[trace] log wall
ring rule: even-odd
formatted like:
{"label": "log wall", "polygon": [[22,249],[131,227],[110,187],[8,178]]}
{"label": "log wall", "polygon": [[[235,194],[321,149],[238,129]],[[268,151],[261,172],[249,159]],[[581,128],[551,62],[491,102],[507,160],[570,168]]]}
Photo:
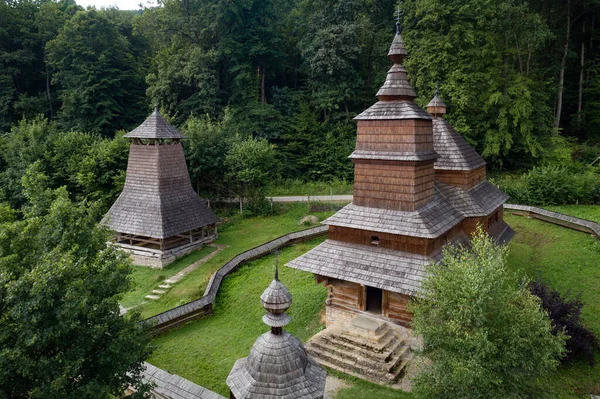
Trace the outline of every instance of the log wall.
{"label": "log wall", "polygon": [[408,309],[411,298],[410,296],[388,291],[384,291],[384,300],[383,315],[393,320],[406,327],[410,327],[413,315]]}

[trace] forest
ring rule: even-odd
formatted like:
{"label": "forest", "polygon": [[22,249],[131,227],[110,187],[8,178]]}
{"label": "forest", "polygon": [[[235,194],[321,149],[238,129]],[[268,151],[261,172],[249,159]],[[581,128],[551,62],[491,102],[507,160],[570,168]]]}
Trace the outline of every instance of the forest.
{"label": "forest", "polygon": [[[139,125],[156,105],[164,116],[188,137],[185,141],[187,161],[194,187],[208,197],[253,195],[263,183],[277,181],[353,181],[353,167],[348,157],[354,146],[356,126],[352,118],[376,101],[375,95],[392,63],[385,57],[394,34],[397,6],[400,11],[400,28],[410,56],[405,63],[420,106],[428,103],[436,85],[448,107],[448,121],[486,158],[490,172],[515,199],[532,203],[600,202],[599,168],[590,165],[600,156],[600,36],[598,32],[599,0],[402,0],[164,0],[156,7],[133,11],[84,9],[71,0],[3,0],[0,6],[0,194],[16,209],[26,203],[22,183],[25,176],[48,188],[66,187],[73,200],[99,201],[104,211],[122,188],[128,148],[122,133]],[[543,190],[548,179],[564,181],[565,198],[548,198],[527,185]]]}

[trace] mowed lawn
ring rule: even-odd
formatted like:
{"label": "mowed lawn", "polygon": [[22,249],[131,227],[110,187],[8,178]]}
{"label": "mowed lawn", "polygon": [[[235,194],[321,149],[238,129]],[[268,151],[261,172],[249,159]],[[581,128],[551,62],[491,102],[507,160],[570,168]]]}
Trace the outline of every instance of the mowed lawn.
{"label": "mowed lawn", "polygon": [[[154,301],[145,300],[144,296],[150,293],[160,282],[201,258],[209,253],[206,247],[200,253],[196,252],[182,258],[175,263],[162,270],[150,269],[145,267],[135,266],[132,276],[133,290],[122,299],[122,304],[126,307],[138,305],[135,310],[140,312],[143,317],[149,317],[199,298],[203,296],[205,289],[212,274],[229,260],[238,254],[288,233],[305,229],[311,227],[298,224],[302,217],[309,214],[307,204],[292,203],[281,205],[280,211],[277,215],[268,217],[252,217],[248,218],[236,217],[227,219],[223,225],[219,227],[219,238],[214,243],[228,246],[212,258],[187,275],[158,300]],[[323,220],[334,212],[313,212],[312,214]]]}
{"label": "mowed lawn", "polygon": [[[270,256],[253,262],[226,278],[217,297],[214,314],[155,338],[156,350],[148,362],[177,374],[228,397],[225,380],[236,359],[247,356],[256,338],[268,329],[261,321],[263,310],[260,304],[259,296],[272,279],[274,258]],[[600,243],[590,235],[536,220],[506,214],[506,220],[518,233],[510,245],[509,267],[522,272],[532,279],[540,277],[561,292],[581,293],[584,303],[583,320],[596,334],[600,335]],[[322,327],[326,289],[315,284],[312,274],[282,267],[281,278],[294,296],[294,304],[290,310],[293,322],[286,328],[304,342]],[[585,363],[578,363],[561,369],[540,383],[542,397],[562,399],[589,398],[589,394],[600,394],[600,366],[590,367]],[[335,399],[411,398],[410,395],[334,373],[348,380],[353,386],[339,391]],[[302,254],[323,240],[319,239],[287,248],[280,252],[280,265]],[[592,220],[594,208],[580,210],[562,209],[562,212]]]}

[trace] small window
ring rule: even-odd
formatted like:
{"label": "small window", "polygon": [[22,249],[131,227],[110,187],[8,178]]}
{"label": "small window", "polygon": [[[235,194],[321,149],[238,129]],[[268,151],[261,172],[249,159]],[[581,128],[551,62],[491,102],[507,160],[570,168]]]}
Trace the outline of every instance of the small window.
{"label": "small window", "polygon": [[379,245],[379,237],[377,236],[371,236],[371,244],[377,246]]}

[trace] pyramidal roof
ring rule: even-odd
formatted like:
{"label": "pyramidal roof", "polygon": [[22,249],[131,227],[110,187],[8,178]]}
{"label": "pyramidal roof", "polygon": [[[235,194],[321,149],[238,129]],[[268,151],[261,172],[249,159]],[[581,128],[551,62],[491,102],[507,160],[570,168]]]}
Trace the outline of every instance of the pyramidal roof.
{"label": "pyramidal roof", "polygon": [[166,121],[160,114],[157,107],[155,107],[154,112],[139,126],[123,137],[130,138],[155,139],[182,139],[186,137],[174,127],[166,122]]}
{"label": "pyramidal roof", "polygon": [[[455,170],[472,170],[487,165],[485,161],[476,151],[448,122],[441,114],[435,114],[432,121],[434,140],[434,150],[438,153],[439,157],[434,165],[434,169]],[[427,107],[445,108],[446,106],[440,96],[437,87],[435,94]]]}
{"label": "pyramidal roof", "polygon": [[265,398],[308,399],[321,399],[324,395],[326,371],[308,356],[301,342],[291,334],[281,331],[281,327],[289,322],[289,317],[284,312],[288,309],[292,302],[291,294],[279,280],[276,267],[275,278],[261,296],[262,305],[268,312],[263,321],[273,329],[259,336],[252,348],[248,357],[237,360],[226,381],[235,399],[261,399]]}

